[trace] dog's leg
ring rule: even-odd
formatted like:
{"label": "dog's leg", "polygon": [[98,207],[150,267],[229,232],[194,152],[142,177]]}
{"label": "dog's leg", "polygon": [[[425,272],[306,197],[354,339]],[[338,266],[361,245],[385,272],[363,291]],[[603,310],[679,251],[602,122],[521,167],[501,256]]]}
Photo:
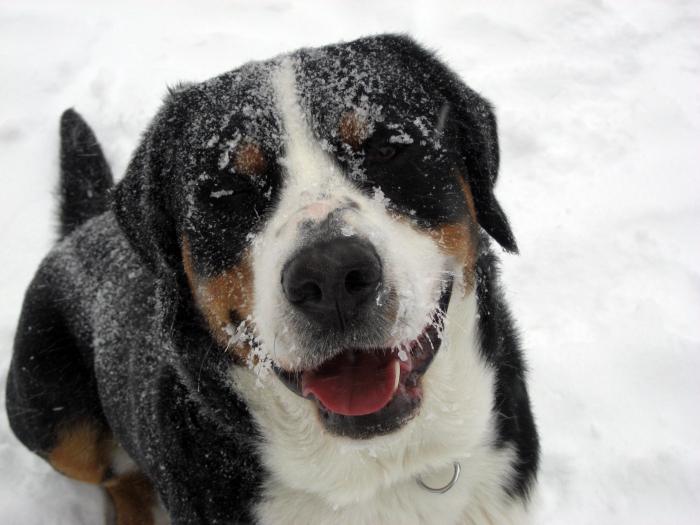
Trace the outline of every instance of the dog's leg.
{"label": "dog's leg", "polygon": [[127,471],[115,464],[115,456],[122,453],[114,439],[102,411],[92,366],[93,359],[91,346],[80,339],[67,320],[60,297],[60,288],[53,282],[57,272],[45,267],[38,272],[27,293],[15,339],[14,353],[8,377],[6,402],[9,421],[16,436],[31,450],[46,460],[59,472],[74,479],[103,486],[113,501],[119,525],[153,524],[152,510],[155,496],[148,480],[136,471],[133,464]]}
{"label": "dog's leg", "polygon": [[154,525],[153,511],[157,502],[151,482],[147,477],[137,470],[129,470],[123,473],[116,473],[115,457],[119,454],[123,454],[113,439],[109,431],[88,420],[83,420],[61,427],[55,447],[48,453],[48,461],[57,470],[63,474],[78,480],[103,486],[110,498],[114,507],[116,525]]}
{"label": "dog's leg", "polygon": [[106,480],[103,484],[113,503],[115,509],[117,525],[153,525],[155,522],[152,510],[157,502],[150,480],[140,472],[135,471]]}
{"label": "dog's leg", "polygon": [[93,420],[85,418],[60,424],[54,442],[49,450],[40,452],[57,471],[71,478],[88,483],[100,484],[109,476],[111,450],[114,446],[109,429]]}

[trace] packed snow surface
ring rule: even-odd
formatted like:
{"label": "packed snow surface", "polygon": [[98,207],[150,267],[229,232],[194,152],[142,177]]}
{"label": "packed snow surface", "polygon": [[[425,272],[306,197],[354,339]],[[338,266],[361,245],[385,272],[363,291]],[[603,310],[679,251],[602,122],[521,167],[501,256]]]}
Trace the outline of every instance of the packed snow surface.
{"label": "packed snow surface", "polygon": [[[700,498],[700,380],[700,185],[697,180],[700,163],[700,3],[673,1],[549,0],[536,3],[405,0],[392,2],[184,1],[161,2],[21,1],[0,3],[0,268],[0,387],[3,407],[5,375],[24,290],[56,235],[57,121],[62,110],[73,105],[94,128],[117,175],[121,174],[142,130],[158,106],[167,86],[182,81],[201,81],[249,61],[268,57],[303,46],[315,46],[386,31],[407,32],[438,52],[471,86],[494,102],[500,126],[502,165],[497,193],[513,225],[522,255],[504,257],[504,279],[530,364],[530,390],[541,433],[543,454],[535,524],[697,524],[697,503]],[[64,478],[26,450],[12,436],[3,410],[0,419],[0,522],[7,525],[92,524],[102,521],[105,506],[99,490]]]}

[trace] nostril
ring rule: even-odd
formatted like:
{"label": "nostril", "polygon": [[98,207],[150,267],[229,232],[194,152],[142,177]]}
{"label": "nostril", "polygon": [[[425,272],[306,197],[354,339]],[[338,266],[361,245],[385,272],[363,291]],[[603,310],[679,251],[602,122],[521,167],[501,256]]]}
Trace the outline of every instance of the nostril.
{"label": "nostril", "polygon": [[349,294],[354,295],[365,291],[369,288],[371,288],[377,284],[379,277],[372,272],[359,270],[352,270],[346,274],[345,281],[345,289]]}
{"label": "nostril", "polygon": [[321,288],[316,282],[310,281],[305,281],[305,282],[287,289],[288,300],[294,304],[301,304],[309,302],[320,302],[323,296]]}
{"label": "nostril", "polygon": [[281,272],[281,284],[283,293],[288,303],[294,307],[294,312],[302,315],[316,326],[326,329],[343,331],[348,327],[372,314],[374,308],[370,299],[382,284],[383,276],[381,261],[372,244],[365,240],[353,237],[343,237],[316,242],[302,248],[287,261]]}

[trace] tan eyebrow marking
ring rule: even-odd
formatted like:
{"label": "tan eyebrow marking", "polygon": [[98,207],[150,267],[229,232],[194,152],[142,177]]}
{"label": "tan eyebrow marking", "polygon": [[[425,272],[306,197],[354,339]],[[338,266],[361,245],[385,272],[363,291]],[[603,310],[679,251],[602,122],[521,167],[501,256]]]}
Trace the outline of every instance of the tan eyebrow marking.
{"label": "tan eyebrow marking", "polygon": [[255,176],[263,173],[267,164],[263,151],[257,144],[252,143],[248,143],[238,147],[235,153],[234,164],[236,172],[249,176]]}
{"label": "tan eyebrow marking", "polygon": [[338,131],[341,140],[349,145],[354,149],[358,149],[368,137],[369,131],[367,120],[354,111],[347,111],[342,114],[339,121]]}

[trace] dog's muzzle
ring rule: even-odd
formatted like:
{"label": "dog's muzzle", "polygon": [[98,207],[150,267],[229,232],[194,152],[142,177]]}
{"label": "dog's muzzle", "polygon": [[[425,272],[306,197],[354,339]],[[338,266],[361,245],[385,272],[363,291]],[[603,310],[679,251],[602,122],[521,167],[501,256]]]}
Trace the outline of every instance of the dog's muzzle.
{"label": "dog's muzzle", "polygon": [[331,432],[353,438],[366,438],[394,431],[413,417],[419,408],[423,394],[421,379],[441,345],[443,322],[451,296],[452,280],[445,282],[439,301],[435,304],[423,328],[419,328],[414,336],[397,344],[391,342],[391,327],[396,320],[396,301],[389,289],[380,256],[368,240],[352,236],[316,241],[297,251],[284,266],[281,275],[283,292],[293,317],[290,324],[300,361],[294,369],[273,368],[281,381],[293,392],[316,403],[321,423]]}
{"label": "dog's muzzle", "polygon": [[382,267],[380,259],[372,244],[365,240],[355,237],[341,237],[313,243],[297,252],[287,263],[282,270],[282,286],[285,296],[291,305],[313,326],[321,333],[342,333],[355,328],[375,306],[374,300],[382,285]]}

